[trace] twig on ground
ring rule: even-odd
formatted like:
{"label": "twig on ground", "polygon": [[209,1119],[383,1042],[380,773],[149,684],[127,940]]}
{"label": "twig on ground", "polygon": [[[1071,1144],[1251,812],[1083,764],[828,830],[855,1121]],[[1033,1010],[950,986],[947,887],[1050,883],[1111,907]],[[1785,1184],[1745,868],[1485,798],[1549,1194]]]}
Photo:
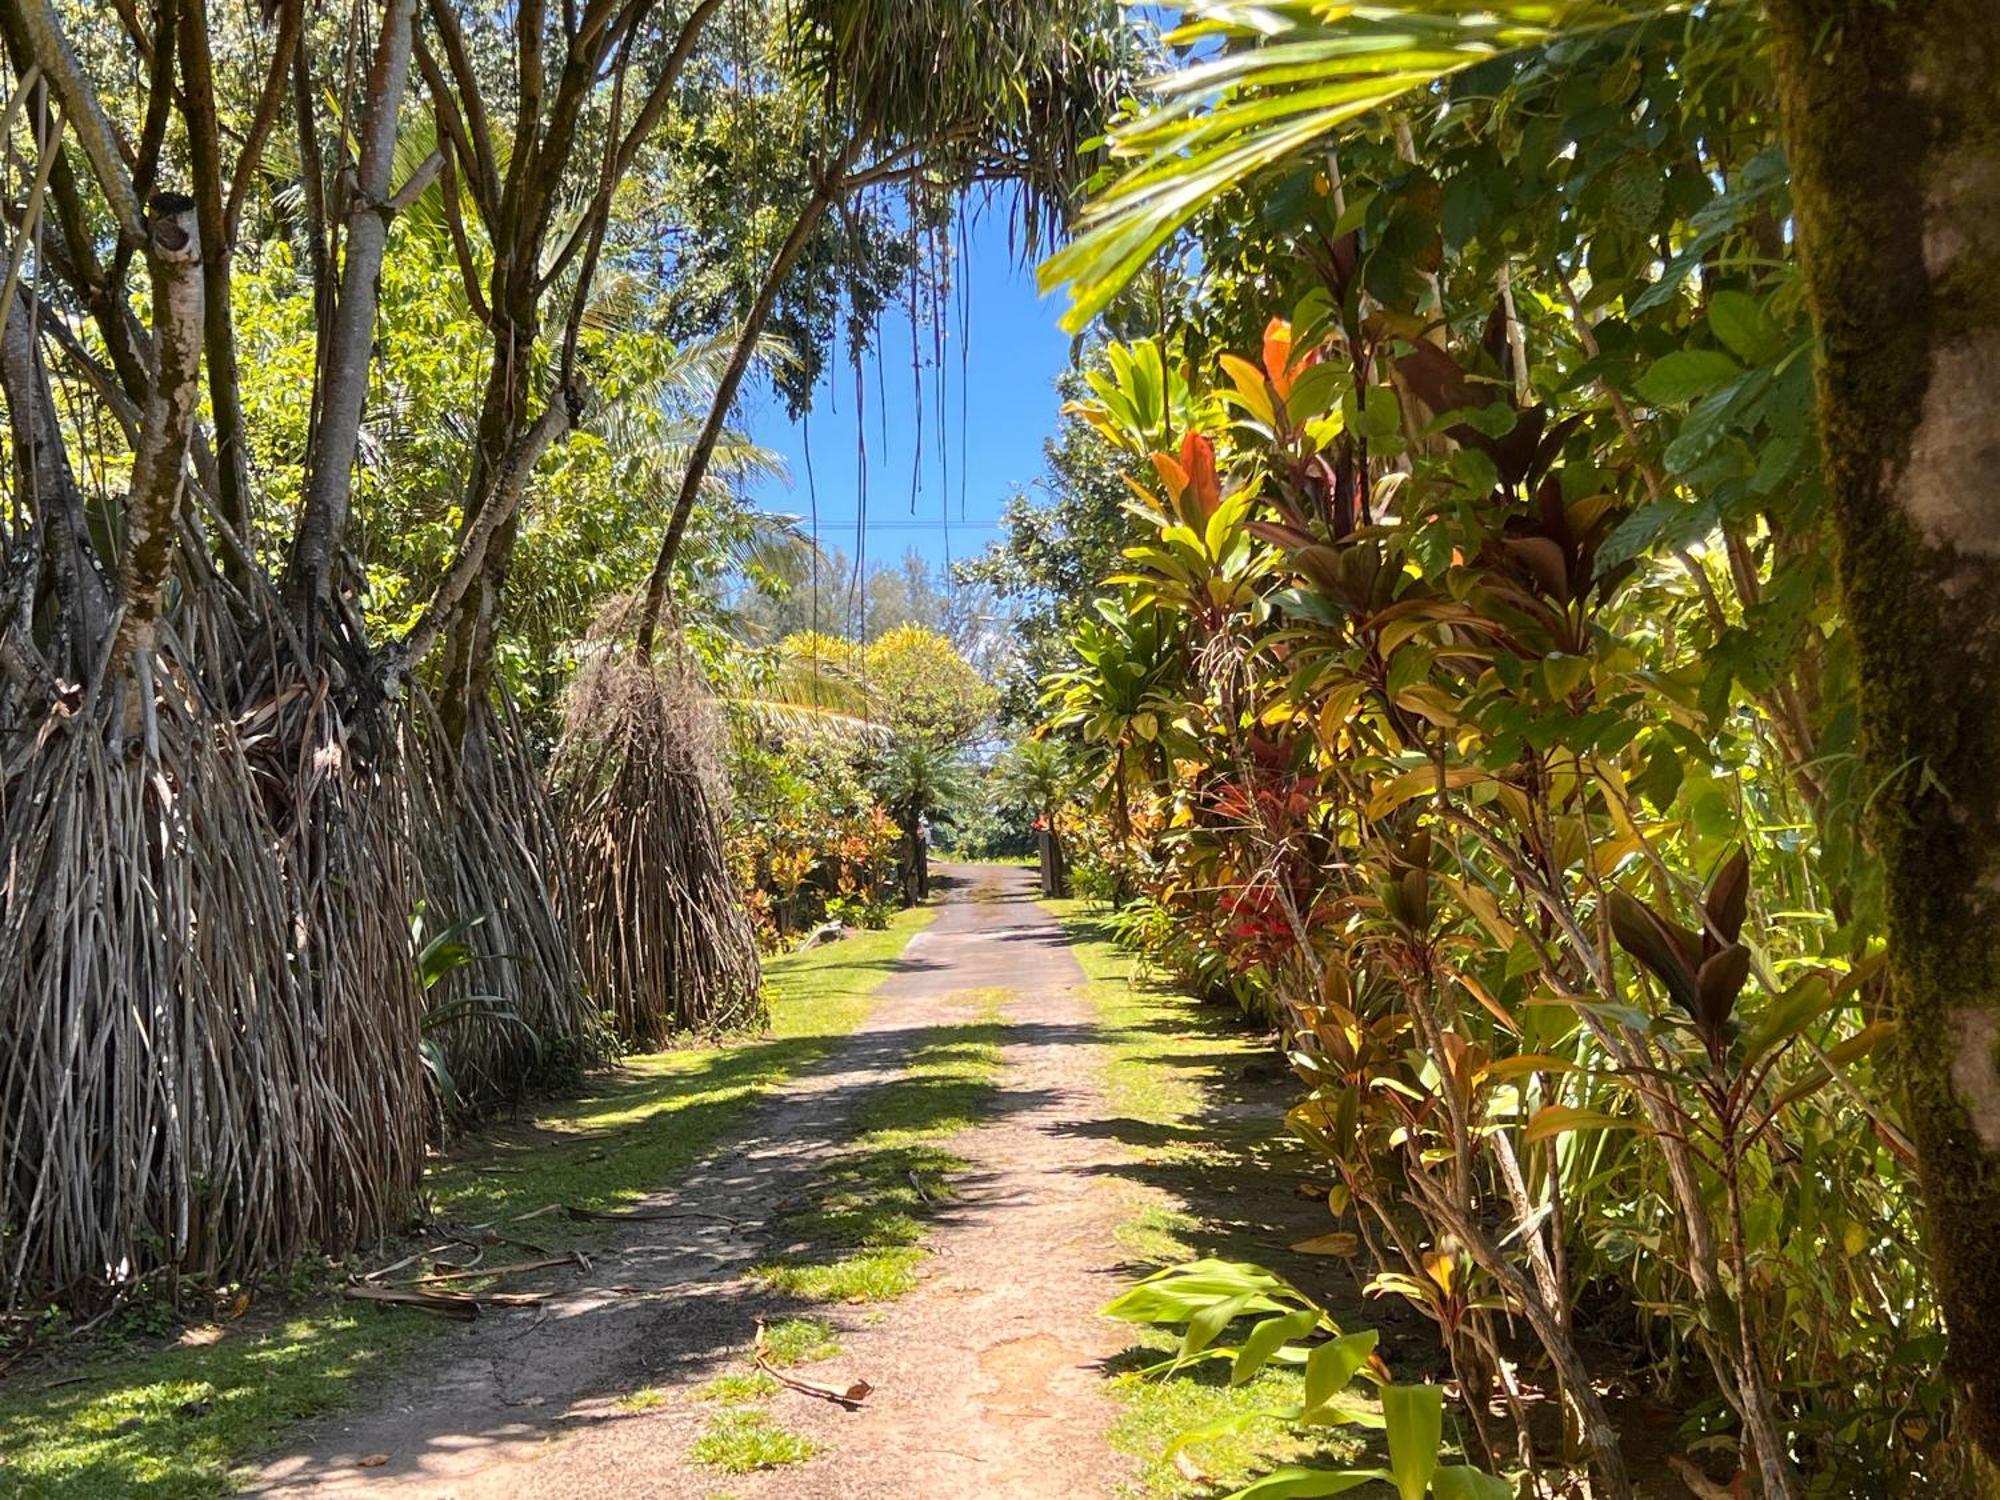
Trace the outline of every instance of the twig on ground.
{"label": "twig on ground", "polygon": [[587,1272],[590,1268],[590,1261],[580,1251],[572,1251],[565,1255],[538,1260],[490,1267],[467,1268],[420,1277],[404,1285],[419,1286],[490,1276],[494,1277],[559,1267],[571,1267]]}
{"label": "twig on ground", "polygon": [[759,1369],[789,1389],[840,1405],[849,1410],[857,1410],[874,1389],[867,1381],[857,1379],[843,1388],[791,1376],[771,1364],[761,1348],[756,1355],[756,1364]]}

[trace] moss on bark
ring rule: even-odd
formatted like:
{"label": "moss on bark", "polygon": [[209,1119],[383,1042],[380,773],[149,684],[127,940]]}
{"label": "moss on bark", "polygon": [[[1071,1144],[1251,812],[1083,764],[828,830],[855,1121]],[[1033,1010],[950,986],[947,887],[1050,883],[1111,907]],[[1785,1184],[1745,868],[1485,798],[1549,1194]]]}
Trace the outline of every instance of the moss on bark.
{"label": "moss on bark", "polygon": [[1987,0],[1773,0],[1771,9],[1803,260],[1821,343],[1819,408],[1847,605],[1861,651],[1865,754],[1878,793],[1874,831],[1886,868],[1901,1099],[1920,1155],[1932,1260],[1950,1332],[1952,1373],[1964,1390],[1963,1423],[1989,1459],[2000,1453],[2000,1281],[1992,1262],[2000,1237],[2000,1068],[1992,1047],[2000,1028],[2000,465],[1978,461],[2000,446],[2000,380],[1962,380],[2000,355],[2000,23]]}

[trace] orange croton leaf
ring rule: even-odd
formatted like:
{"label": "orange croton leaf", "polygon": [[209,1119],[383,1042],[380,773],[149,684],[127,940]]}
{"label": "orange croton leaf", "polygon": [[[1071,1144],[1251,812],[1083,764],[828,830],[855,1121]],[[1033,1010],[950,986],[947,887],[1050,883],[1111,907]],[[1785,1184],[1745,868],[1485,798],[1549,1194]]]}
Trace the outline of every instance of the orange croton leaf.
{"label": "orange croton leaf", "polygon": [[1163,452],[1154,452],[1151,456],[1152,463],[1167,489],[1170,501],[1177,502],[1187,490],[1189,483],[1189,475],[1187,469],[1171,455]]}
{"label": "orange croton leaf", "polygon": [[1180,455],[1180,467],[1186,475],[1188,485],[1204,517],[1212,515],[1219,505],[1221,496],[1213,446],[1209,439],[1191,430],[1183,438]]}
{"label": "orange croton leaf", "polygon": [[1288,322],[1274,317],[1267,325],[1264,336],[1262,353],[1265,372],[1273,388],[1281,399],[1289,397],[1291,386],[1291,371],[1292,331]]}
{"label": "orange croton leaf", "polygon": [[1267,326],[1264,337],[1263,358],[1265,373],[1280,402],[1289,400],[1297,374],[1319,363],[1320,355],[1318,349],[1310,349],[1301,354],[1295,354],[1292,330],[1287,321],[1273,318]]}

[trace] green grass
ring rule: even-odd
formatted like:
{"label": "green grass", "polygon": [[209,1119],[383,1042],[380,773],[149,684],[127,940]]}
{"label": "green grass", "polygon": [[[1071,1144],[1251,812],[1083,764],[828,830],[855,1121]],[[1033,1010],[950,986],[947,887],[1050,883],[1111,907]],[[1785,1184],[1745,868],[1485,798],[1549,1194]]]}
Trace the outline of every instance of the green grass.
{"label": "green grass", "polygon": [[832,1328],[820,1320],[809,1318],[789,1318],[765,1326],[762,1333],[762,1347],[766,1358],[771,1364],[783,1367],[824,1361],[837,1357],[842,1351]]}
{"label": "green grass", "polygon": [[[1162,1266],[1209,1254],[1237,1260],[1268,1260],[1270,1247],[1244,1236],[1241,1216],[1229,1201],[1253,1174],[1281,1174],[1285,1185],[1298,1175],[1300,1160],[1275,1118],[1233,1116],[1217,1111],[1244,1067],[1269,1055],[1234,1012],[1201,1005],[1145,978],[1139,958],[1113,942],[1109,929],[1076,900],[1043,902],[1062,920],[1088,982],[1084,994],[1095,1010],[1106,1051],[1104,1086],[1138,1178],[1159,1190],[1135,1206],[1117,1232],[1120,1242],[1137,1260]],[[1304,1381],[1297,1370],[1272,1366],[1242,1387],[1229,1387],[1225,1363],[1204,1363],[1169,1378],[1118,1378],[1112,1389],[1122,1408],[1109,1436],[1141,1465],[1130,1494],[1150,1500],[1211,1494],[1210,1484],[1234,1489],[1283,1461],[1341,1467],[1355,1462],[1362,1445],[1338,1429],[1302,1437],[1275,1423],[1191,1445],[1186,1453],[1205,1482],[1176,1467],[1165,1450],[1185,1430],[1232,1414],[1301,1405]],[[1174,1351],[1179,1336],[1166,1330],[1133,1329],[1131,1346],[1110,1365],[1124,1377]]]}
{"label": "green grass", "polygon": [[821,1445],[805,1436],[783,1428],[763,1410],[734,1408],[719,1412],[690,1447],[690,1458],[704,1467],[730,1473],[745,1473],[805,1462],[823,1450]]}
{"label": "green grass", "polygon": [[1002,1026],[997,1018],[1005,992],[970,992],[952,999],[977,1019],[931,1028],[896,1080],[873,1089],[855,1108],[856,1141],[826,1173],[815,1202],[786,1216],[784,1226],[802,1246],[757,1267],[752,1274],[768,1290],[803,1301],[866,1303],[893,1300],[917,1286],[927,1254],[922,1245],[932,1207],[950,1196],[949,1179],[965,1162],[936,1143],[975,1126],[996,1082]]}
{"label": "green grass", "polygon": [[[319,1296],[272,1320],[258,1310],[208,1347],[101,1344],[56,1367],[39,1361],[0,1385],[0,1497],[10,1500],[200,1500],[231,1492],[230,1470],[275,1445],[290,1424],[331,1411],[444,1326],[419,1312],[374,1309]],[[530,1129],[470,1147],[432,1172],[426,1186],[438,1214],[468,1223],[502,1219],[560,1202],[604,1211],[630,1204],[672,1179],[740,1124],[757,1100],[826,1055],[860,1023],[903,946],[935,913],[920,909],[897,914],[888,929],[773,960],[766,966],[773,1007],[770,1032],[754,1040],[632,1058],[576,1098],[551,1102]],[[522,1226],[522,1236],[553,1249],[594,1244],[609,1231],[549,1215]]]}
{"label": "green grass", "polygon": [[[483,1222],[532,1211],[555,1201],[603,1211],[631,1205],[700,1158],[743,1120],[749,1104],[828,1055],[865,1018],[873,994],[910,938],[933,918],[933,910],[921,908],[896,914],[888,928],[768,961],[767,982],[773,1005],[768,1035],[735,1045],[674,1051],[627,1059],[613,1080],[543,1116],[528,1137],[461,1158],[433,1175],[431,1190],[440,1212],[458,1221]],[[541,1220],[531,1238],[544,1240]]]}
{"label": "green grass", "polygon": [[[305,1309],[256,1333],[229,1331],[218,1344],[99,1355],[77,1370],[37,1368],[0,1386],[0,1497],[145,1497],[149,1500],[186,1500],[226,1493],[229,1466],[275,1441],[289,1423],[331,1410],[433,1331],[427,1322],[340,1303]],[[83,1379],[51,1389],[49,1382],[77,1375]]]}
{"label": "green grass", "polygon": [[782,1388],[777,1380],[761,1370],[735,1372],[716,1377],[695,1391],[695,1400],[740,1404],[752,1403],[768,1399]]}
{"label": "green grass", "polygon": [[659,1408],[669,1400],[667,1393],[655,1388],[647,1387],[618,1398],[615,1404],[621,1410],[635,1414]]}

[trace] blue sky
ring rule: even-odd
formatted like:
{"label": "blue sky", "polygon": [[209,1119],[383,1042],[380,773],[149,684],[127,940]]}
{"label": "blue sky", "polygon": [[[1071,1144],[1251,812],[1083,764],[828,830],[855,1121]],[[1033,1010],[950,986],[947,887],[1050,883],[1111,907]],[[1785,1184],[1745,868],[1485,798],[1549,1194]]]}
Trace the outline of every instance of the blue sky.
{"label": "blue sky", "polygon": [[[1037,298],[1032,267],[1017,265],[1009,251],[1006,214],[998,209],[975,216],[967,230],[968,262],[958,269],[970,291],[969,341],[958,325],[946,329],[944,412],[940,421],[931,329],[918,330],[925,361],[919,421],[910,363],[911,329],[902,309],[885,311],[878,350],[864,361],[866,444],[866,555],[869,563],[898,561],[912,547],[934,562],[966,557],[999,534],[995,525],[1006,496],[1040,476],[1043,441],[1054,429],[1060,403],[1051,383],[1069,359],[1070,339],[1056,327],[1065,294]],[[835,353],[806,422],[791,423],[781,402],[762,390],[746,399],[744,420],[752,439],[785,455],[791,480],[751,485],[750,494],[763,508],[805,516],[811,509],[807,469],[808,438],[821,546],[856,556],[861,496],[854,377],[845,349]],[[921,440],[922,462],[912,510],[912,467]]]}

